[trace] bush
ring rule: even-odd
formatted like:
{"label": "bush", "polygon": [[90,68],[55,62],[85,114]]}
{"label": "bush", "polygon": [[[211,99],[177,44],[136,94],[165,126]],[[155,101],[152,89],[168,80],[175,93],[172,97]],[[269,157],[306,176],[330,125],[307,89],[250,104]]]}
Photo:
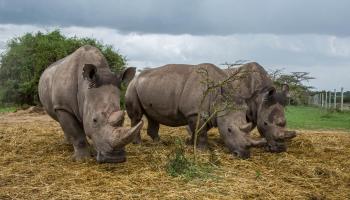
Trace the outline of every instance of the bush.
{"label": "bush", "polygon": [[[174,177],[180,177],[188,181],[199,178],[200,179],[214,178],[211,174],[214,168],[215,164],[211,162],[213,157],[211,154],[209,163],[203,163],[195,162],[192,160],[186,157],[185,152],[185,148],[183,142],[178,137],[175,141],[175,148],[171,153],[169,156],[169,159],[166,165],[166,170],[168,174]],[[217,161],[217,158],[215,158],[215,161]]]}
{"label": "bush", "polygon": [[59,30],[55,30],[47,33],[38,32],[34,34],[32,33],[28,33],[22,36],[11,39],[7,45],[7,49],[0,57],[1,61],[0,72],[0,100],[1,104],[15,104],[20,105],[25,104],[34,105],[38,103],[38,93],[37,88],[39,79],[42,72],[52,63],[70,54],[80,47],[88,44],[97,47],[103,54],[111,67],[112,71],[116,72],[122,70],[125,64],[125,58],[116,52],[111,45],[105,45],[95,39],[89,38],[81,38],[73,37],[69,38],[62,35]]}

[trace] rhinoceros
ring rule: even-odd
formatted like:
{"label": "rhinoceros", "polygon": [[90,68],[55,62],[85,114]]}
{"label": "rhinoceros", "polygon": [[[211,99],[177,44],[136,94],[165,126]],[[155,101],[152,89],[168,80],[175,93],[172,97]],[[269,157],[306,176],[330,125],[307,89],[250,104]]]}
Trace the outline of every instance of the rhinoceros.
{"label": "rhinoceros", "polygon": [[[224,71],[212,64],[188,65],[174,65],[174,64],[146,70],[142,72],[130,82],[126,92],[126,108],[131,121],[132,126],[138,124],[144,114],[147,118],[148,122],[147,134],[154,140],[159,140],[159,124],[175,127],[189,125],[192,132],[195,132],[197,121],[197,116],[204,112],[208,116],[199,118],[201,127],[208,118],[214,112],[213,102],[217,102],[221,101],[221,97],[226,94],[219,94],[225,90],[217,89],[205,98],[202,97],[206,87],[201,82],[203,78],[198,71],[199,68],[206,69],[212,81],[217,82],[225,80],[227,76]],[[229,150],[234,154],[242,158],[248,158],[250,154],[249,148],[255,146],[260,146],[265,144],[265,139],[257,140],[251,139],[245,131],[250,124],[244,124],[234,120],[237,116],[236,110],[223,110],[210,120],[198,135],[198,148],[206,148],[207,144],[207,131],[213,127],[218,127],[220,134]],[[135,139],[135,143],[141,142],[140,133]],[[203,110],[198,107],[202,105]],[[200,102],[204,99],[202,104]],[[193,136],[191,140],[193,143]]]}
{"label": "rhinoceros", "polygon": [[87,137],[91,139],[97,153],[96,158],[98,162],[124,162],[126,159],[124,146],[131,142],[143,125],[142,121],[136,124],[130,129],[121,127],[124,117],[124,112],[120,108],[120,86],[123,82],[128,83],[135,75],[135,68],[127,68],[118,75],[112,73],[105,58],[97,48],[87,45],[78,49],[70,55],[50,65],[41,75],[38,88],[39,96],[41,102],[45,110],[54,120],[58,121],[63,130],[66,140],[72,144],[74,148],[73,160],[81,160],[91,156],[88,146]]}
{"label": "rhinoceros", "polygon": [[287,84],[282,85],[281,92],[276,92],[276,88],[273,86],[273,82],[270,78],[268,74],[262,66],[255,62],[251,62],[236,68],[225,69],[224,71],[230,76],[234,76],[239,77],[232,82],[232,84],[239,97],[243,97],[248,105],[247,116],[248,122],[253,122],[253,128],[257,126],[259,133],[267,139],[267,147],[270,152],[279,152],[286,151],[286,147],[285,140],[296,136],[296,131],[286,131],[286,121],[284,111],[284,107],[287,103],[289,95],[289,88]]}

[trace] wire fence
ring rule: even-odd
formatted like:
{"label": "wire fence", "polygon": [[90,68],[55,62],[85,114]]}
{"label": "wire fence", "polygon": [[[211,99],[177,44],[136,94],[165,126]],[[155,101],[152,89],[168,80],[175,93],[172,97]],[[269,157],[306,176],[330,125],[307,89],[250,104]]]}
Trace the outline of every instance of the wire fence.
{"label": "wire fence", "polygon": [[[309,96],[308,104],[320,107],[327,109],[337,109],[342,111],[346,110],[350,110],[350,104],[344,104],[344,89],[345,88],[341,87],[340,92],[335,89],[332,91],[322,91],[311,96]],[[339,96],[336,95],[340,95],[340,99]]]}

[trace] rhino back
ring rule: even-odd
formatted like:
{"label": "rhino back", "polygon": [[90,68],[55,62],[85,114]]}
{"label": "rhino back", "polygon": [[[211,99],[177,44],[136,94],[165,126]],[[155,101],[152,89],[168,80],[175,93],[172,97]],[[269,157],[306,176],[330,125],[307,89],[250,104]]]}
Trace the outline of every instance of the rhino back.
{"label": "rhino back", "polygon": [[[220,81],[224,80],[227,76],[225,72],[213,64],[207,63],[202,63],[194,67],[192,72],[184,88],[181,100],[180,110],[187,116],[196,115],[200,109],[209,113],[212,111],[211,105],[213,105],[213,101],[217,101],[217,91],[211,92],[204,100],[203,97],[204,92],[206,89],[207,85],[202,83],[205,82],[205,78],[198,72],[203,70],[207,72],[209,76],[210,81],[217,83]],[[201,102],[203,98],[202,106],[203,107],[199,108]],[[220,88],[216,88],[217,90]]]}
{"label": "rhino back", "polygon": [[[225,73],[215,66],[210,64],[188,65],[173,64],[171,65],[166,65],[162,67],[151,69],[143,72],[137,77],[135,86],[140,103],[147,116],[165,125],[172,126],[180,126],[188,123],[187,118],[197,114],[200,102],[203,95],[204,87],[200,82],[202,78],[197,71],[198,67],[203,67],[207,69],[211,77],[216,80],[223,79],[226,75]],[[203,107],[208,108],[210,103],[208,98]]]}
{"label": "rhino back", "polygon": [[70,55],[51,65],[43,73],[39,82],[39,97],[45,109],[52,118],[57,119],[55,115],[55,110],[62,109],[67,111],[76,116],[79,121],[82,121],[83,112],[84,92],[88,89],[88,85],[83,83],[83,79],[82,75],[84,64],[93,64],[99,67],[99,70],[109,70],[107,62],[97,48],[87,45],[78,49]]}
{"label": "rhino back", "polygon": [[163,124],[170,126],[178,126],[183,125],[187,123],[185,118],[179,110],[180,101],[184,87],[192,71],[193,66],[189,65],[166,65],[161,67],[147,70],[141,73],[136,79],[135,86],[140,103],[146,114],[148,116],[155,120],[159,121],[162,125]]}
{"label": "rhino back", "polygon": [[237,92],[241,97],[248,98],[256,91],[258,91],[267,86],[272,86],[272,81],[269,77],[268,73],[266,71],[262,66],[255,62],[250,62],[252,63],[248,63],[236,68],[226,69],[225,70],[229,75],[234,74],[236,74],[236,79],[237,80],[233,81],[233,86],[237,91]]}

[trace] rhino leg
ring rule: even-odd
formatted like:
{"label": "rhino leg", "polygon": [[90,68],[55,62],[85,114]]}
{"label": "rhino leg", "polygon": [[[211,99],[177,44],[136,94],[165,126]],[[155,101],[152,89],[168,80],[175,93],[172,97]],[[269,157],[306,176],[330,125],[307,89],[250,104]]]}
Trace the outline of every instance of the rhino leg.
{"label": "rhino leg", "polygon": [[[207,127],[205,127],[198,133],[197,140],[197,148],[201,149],[202,150],[206,150],[208,146],[207,131],[208,131]],[[196,127],[197,116],[193,116],[195,117],[191,117],[188,121],[189,121],[189,127],[190,133],[192,133],[191,139],[187,140],[187,143],[192,144],[193,146],[194,142],[195,135],[194,135]],[[204,122],[200,122],[199,128],[200,127],[201,127],[203,123]]]}
{"label": "rhino leg", "polygon": [[71,143],[72,145],[72,140],[70,136],[65,133],[67,132],[64,132],[64,144],[70,145]]}
{"label": "rhino leg", "polygon": [[155,121],[154,120],[147,117],[148,123],[147,134],[151,137],[153,141],[159,141],[160,139],[158,132],[159,132],[159,123]]}
{"label": "rhino leg", "polygon": [[[131,126],[133,127],[137,125],[141,120],[143,115],[143,111],[138,99],[138,97],[135,88],[131,88],[131,89],[128,88],[126,95],[126,110],[128,115],[131,120]],[[133,144],[139,144],[141,143],[141,139],[140,130],[139,132],[134,135],[136,135],[133,141]],[[131,86],[130,84],[129,87]]]}
{"label": "rhino leg", "polygon": [[[133,144],[141,144],[141,135],[140,130],[139,132],[134,135],[136,135],[133,141]],[[132,127],[136,126],[141,120],[142,116],[141,114],[141,117],[137,118],[131,118],[131,127]]]}
{"label": "rhino leg", "polygon": [[88,146],[89,146],[83,129],[74,116],[63,110],[57,110],[56,113],[57,111],[58,120],[63,130],[65,136],[73,146],[74,148],[74,152],[73,159],[78,161],[79,160],[83,160],[87,158],[90,158],[91,156]]}

